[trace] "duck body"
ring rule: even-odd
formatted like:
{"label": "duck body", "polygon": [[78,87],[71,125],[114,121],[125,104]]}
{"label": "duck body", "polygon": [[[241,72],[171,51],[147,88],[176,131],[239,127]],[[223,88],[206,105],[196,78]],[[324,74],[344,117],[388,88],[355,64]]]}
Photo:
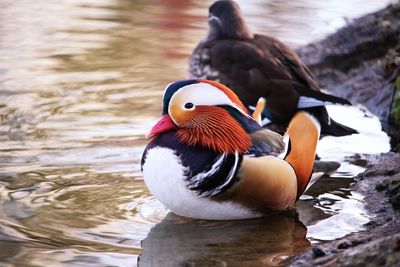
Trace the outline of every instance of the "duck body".
{"label": "duck body", "polygon": [[[145,183],[158,200],[175,213],[182,216],[194,218],[215,220],[234,219],[242,219],[258,217],[262,216],[262,214],[243,205],[232,201],[218,201],[216,196],[223,191],[230,189],[239,179],[237,175],[239,165],[243,159],[243,156],[235,155],[225,156],[200,147],[190,147],[183,145],[178,141],[174,132],[171,132],[155,138],[146,149],[146,160],[143,166],[143,174],[145,178]],[[203,179],[196,184],[196,178]],[[232,171],[233,175],[228,176]]]}
{"label": "duck body", "polygon": [[[164,95],[164,113],[161,119],[152,129],[150,141],[142,156],[142,170],[145,183],[154,196],[169,209],[178,215],[195,218],[216,220],[243,219],[260,217],[268,213],[294,208],[295,202],[304,190],[310,178],[315,155],[315,149],[319,134],[318,124],[306,113],[296,115],[297,120],[288,131],[288,140],[296,145],[290,144],[290,151],[285,152],[285,146],[282,136],[263,128],[251,117],[247,115],[241,102],[229,89],[217,83],[203,80],[178,81],[166,87]],[[308,157],[299,153],[299,147],[309,146]],[[294,134],[305,129],[311,134]],[[203,98],[204,93],[212,94],[213,98]],[[303,173],[298,167],[304,163]],[[295,163],[301,158],[302,164]],[[293,125],[302,128],[297,130]],[[281,158],[276,156],[283,154]]]}
{"label": "duck body", "polygon": [[252,33],[242,16],[240,9],[234,1],[216,1],[210,8],[208,36],[194,49],[189,62],[189,73],[192,78],[199,78],[218,81],[232,89],[246,106],[250,108],[254,107],[260,97],[264,97],[267,101],[267,107],[263,113],[264,124],[273,123],[281,125],[283,130],[297,111],[303,110],[308,112],[318,119],[321,125],[322,133],[340,136],[358,132],[331,119],[324,105],[333,104],[351,105],[348,100],[321,92],[316,79],[294,51],[283,43],[272,37]]}

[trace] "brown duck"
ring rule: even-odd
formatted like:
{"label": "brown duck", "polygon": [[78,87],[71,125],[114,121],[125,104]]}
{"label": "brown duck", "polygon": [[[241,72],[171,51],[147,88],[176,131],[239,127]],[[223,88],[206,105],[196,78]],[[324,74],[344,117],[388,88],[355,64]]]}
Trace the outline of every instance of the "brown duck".
{"label": "brown duck", "polygon": [[330,118],[324,105],[333,104],[352,105],[348,100],[321,92],[318,84],[311,72],[302,62],[297,54],[290,48],[275,38],[257,34],[253,34],[243,17],[239,6],[232,0],[223,0],[213,3],[209,10],[209,27],[207,37],[195,49],[190,59],[189,72],[191,77],[218,81],[232,89],[249,109],[253,109],[260,97],[265,98],[267,103],[266,108],[262,111],[263,125],[271,123],[283,131],[296,112],[302,110],[309,112],[320,121],[322,134],[341,136],[357,133],[357,131],[339,123]]}

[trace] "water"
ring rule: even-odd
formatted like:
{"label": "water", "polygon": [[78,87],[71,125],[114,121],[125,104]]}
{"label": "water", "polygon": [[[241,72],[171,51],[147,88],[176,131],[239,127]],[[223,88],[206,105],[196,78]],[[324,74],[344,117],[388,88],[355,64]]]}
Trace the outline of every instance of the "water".
{"label": "water", "polygon": [[[363,168],[343,162],[345,157],[354,153],[377,153],[389,150],[388,140],[376,119],[358,108],[351,112],[355,117],[348,118],[348,110],[333,107],[330,111],[337,121],[347,120],[363,133],[357,136],[323,139],[317,149],[322,158],[343,161],[342,167],[330,177],[323,177],[320,183],[309,191],[298,204],[297,212],[242,222],[210,222],[181,219],[167,213],[145,188],[140,171],[141,153],[146,143],[145,134],[160,114],[162,91],[169,82],[186,77],[187,57],[196,44],[205,34],[207,9],[212,1],[148,1],[102,0],[51,1],[1,0],[0,5],[0,266],[135,266],[141,253],[139,264],[145,266],[160,259],[175,265],[186,262],[202,266],[241,262],[258,266],[283,264],[287,258],[317,242],[334,239],[355,231],[360,231],[369,217],[364,211],[361,196],[349,190],[352,179]],[[365,2],[360,0],[330,1],[303,0],[294,2],[270,1],[239,1],[254,30],[276,36],[294,47],[319,38],[345,24],[346,20],[384,7],[387,2],[379,0]]]}

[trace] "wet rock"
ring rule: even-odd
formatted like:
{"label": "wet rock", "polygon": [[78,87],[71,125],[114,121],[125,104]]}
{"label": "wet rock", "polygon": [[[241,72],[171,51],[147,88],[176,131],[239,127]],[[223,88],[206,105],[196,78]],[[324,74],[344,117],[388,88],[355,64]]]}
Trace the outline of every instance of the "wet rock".
{"label": "wet rock", "polygon": [[351,242],[351,246],[354,247],[364,243],[363,241],[357,240],[352,240]]}
{"label": "wet rock", "polygon": [[383,182],[382,183],[378,183],[375,188],[379,191],[382,191],[386,189],[388,185],[387,183]]}
{"label": "wet rock", "polygon": [[324,251],[316,247],[311,249],[313,250],[312,251],[315,258],[317,258],[325,256],[326,254]]}
{"label": "wet rock", "polygon": [[350,244],[346,242],[342,242],[344,243],[340,243],[338,246],[338,249],[346,249],[350,247]]}
{"label": "wet rock", "polygon": [[400,209],[400,176],[390,178],[378,183],[375,187],[377,191],[384,192],[385,194],[389,199],[394,208],[398,210]]}
{"label": "wet rock", "polygon": [[334,94],[348,99],[354,103],[359,103],[364,105],[380,118],[387,130],[388,128],[392,107],[393,98],[396,90],[395,81],[400,72],[398,63],[400,54],[400,42],[399,38],[400,28],[400,3],[398,2],[382,10],[355,20],[350,24],[324,39],[318,42],[296,49],[300,56],[313,72],[321,86]]}
{"label": "wet rock", "polygon": [[375,221],[372,220],[364,225],[369,228],[370,228],[375,226],[379,224]]}
{"label": "wet rock", "polygon": [[[381,176],[389,176],[391,177],[395,175],[400,172],[400,155],[397,153],[387,153],[385,154],[378,155],[376,156],[368,157],[369,162],[370,160],[371,167],[369,167],[366,171],[359,175],[358,176],[357,178],[362,179],[370,177]],[[377,187],[383,186],[385,185],[380,185]],[[379,183],[383,183],[385,181],[383,181]]]}
{"label": "wet rock", "polygon": [[[398,111],[398,106],[393,107],[393,103],[397,101],[396,94],[396,83],[400,78],[400,0],[382,10],[355,20],[348,25],[322,40],[297,49],[300,56],[313,72],[322,87],[334,94],[348,99],[352,102],[362,104],[379,117],[384,128],[391,137],[392,152],[378,155],[355,155],[346,159],[349,162],[367,168],[365,172],[354,178],[356,182],[351,189],[363,195],[367,212],[375,216],[374,220],[364,225],[367,229],[363,232],[352,234],[340,239],[321,244],[316,248],[309,249],[292,259],[291,266],[400,266],[400,154],[395,152],[400,151],[400,123],[394,120],[394,110]],[[324,253],[318,254],[319,250]]]}
{"label": "wet rock", "polygon": [[394,197],[393,195],[390,199],[390,203],[391,202],[395,209],[399,210],[400,208],[400,195],[398,192]]}
{"label": "wet rock", "polygon": [[394,251],[400,251],[400,239],[398,239],[395,245]]}
{"label": "wet rock", "polygon": [[382,213],[386,212],[386,209],[384,208],[382,208],[378,210],[378,213]]}
{"label": "wet rock", "polygon": [[[380,154],[379,157],[371,157],[372,166],[359,176],[358,182],[353,185],[351,189],[364,195],[365,207],[368,213],[375,215],[374,220],[364,225],[367,229],[362,232],[349,235],[344,238],[317,245],[318,249],[324,251],[325,255],[316,258],[314,248],[306,251],[295,257],[291,262],[291,266],[316,266],[316,265],[329,266],[400,266],[400,211],[393,209],[392,198],[397,197],[397,190],[400,184],[400,155],[395,153]],[[380,192],[375,188],[383,188]],[[391,192],[395,195],[390,197]],[[388,172],[384,170],[392,170]]]}

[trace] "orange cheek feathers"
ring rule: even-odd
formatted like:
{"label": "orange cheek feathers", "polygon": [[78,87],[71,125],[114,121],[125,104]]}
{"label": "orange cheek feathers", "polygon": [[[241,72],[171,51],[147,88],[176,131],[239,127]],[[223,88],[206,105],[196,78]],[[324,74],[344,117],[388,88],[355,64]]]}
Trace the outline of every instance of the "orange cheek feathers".
{"label": "orange cheek feathers", "polygon": [[175,104],[176,105],[171,105],[170,110],[169,108],[169,113],[174,122],[179,126],[183,126],[184,124],[192,119],[195,114],[195,110],[184,110],[179,106]]}
{"label": "orange cheek feathers", "polygon": [[198,106],[192,114],[187,116],[192,118],[186,121],[177,132],[179,140],[184,143],[191,145],[198,145],[215,150],[215,151],[223,153],[234,153],[237,151],[242,154],[249,149],[251,145],[250,137],[240,124],[234,119],[231,116],[227,111],[219,107],[205,106]]}

